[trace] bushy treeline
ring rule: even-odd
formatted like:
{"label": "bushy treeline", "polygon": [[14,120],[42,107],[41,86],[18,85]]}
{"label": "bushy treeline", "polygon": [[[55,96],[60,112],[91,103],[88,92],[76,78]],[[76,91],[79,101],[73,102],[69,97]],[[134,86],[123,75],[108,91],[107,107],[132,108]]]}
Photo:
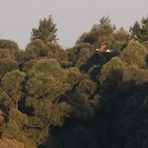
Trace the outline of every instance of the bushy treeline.
{"label": "bushy treeline", "polygon": [[[14,41],[6,40],[0,40],[0,139],[0,147],[29,148],[121,148],[148,148],[148,54],[148,17],[141,20],[141,22],[136,22],[129,32],[122,28],[118,29],[111,22],[109,18],[103,17],[98,24],[94,25],[89,32],[83,33],[76,42],[74,47],[68,49],[64,49],[58,43],[56,32],[57,28],[51,16],[46,19],[40,20],[38,28],[32,29],[31,38],[25,50],[21,50]],[[111,51],[102,53],[95,50],[96,48],[100,47],[102,42],[107,43],[108,47]]]}

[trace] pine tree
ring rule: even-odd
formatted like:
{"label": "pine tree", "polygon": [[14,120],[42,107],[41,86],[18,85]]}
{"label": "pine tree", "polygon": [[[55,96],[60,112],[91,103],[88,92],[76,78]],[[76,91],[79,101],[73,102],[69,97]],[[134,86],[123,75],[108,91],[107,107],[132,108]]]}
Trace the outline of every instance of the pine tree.
{"label": "pine tree", "polygon": [[36,40],[34,39],[39,39],[43,40],[44,43],[47,44],[56,42],[57,39],[56,34],[57,30],[56,25],[53,21],[53,19],[51,15],[46,19],[45,17],[44,19],[39,21],[39,27],[37,29],[33,28],[32,30],[31,37],[31,41]]}
{"label": "pine tree", "polygon": [[130,31],[133,38],[141,42],[143,42],[147,40],[148,40],[148,15],[146,18],[142,18],[141,21],[141,23],[137,22],[135,23],[133,27],[131,27]]}

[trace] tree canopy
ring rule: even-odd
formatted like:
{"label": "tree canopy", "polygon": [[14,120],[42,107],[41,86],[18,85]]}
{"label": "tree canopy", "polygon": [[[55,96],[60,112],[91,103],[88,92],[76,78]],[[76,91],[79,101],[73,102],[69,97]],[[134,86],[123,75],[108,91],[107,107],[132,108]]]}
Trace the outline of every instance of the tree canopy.
{"label": "tree canopy", "polygon": [[35,40],[36,39],[41,39],[44,43],[48,45],[50,43],[56,42],[57,39],[56,34],[57,30],[56,25],[53,20],[52,16],[50,15],[47,19],[45,18],[41,20],[40,19],[39,26],[37,29],[33,28],[32,30],[31,37],[31,41]]}
{"label": "tree canopy", "polygon": [[[16,42],[9,40],[0,40],[0,148],[91,148],[148,148],[148,94],[148,35],[148,18],[143,18],[140,23],[136,22],[129,32],[122,27],[117,29],[111,22],[110,17],[102,17],[98,23],[92,26],[90,31],[82,33],[72,48],[64,49],[57,41],[57,27],[53,20],[52,16],[39,21],[39,26],[32,29],[31,38],[24,51],[19,48]],[[100,48],[105,43],[110,52],[102,52],[95,49]]]}

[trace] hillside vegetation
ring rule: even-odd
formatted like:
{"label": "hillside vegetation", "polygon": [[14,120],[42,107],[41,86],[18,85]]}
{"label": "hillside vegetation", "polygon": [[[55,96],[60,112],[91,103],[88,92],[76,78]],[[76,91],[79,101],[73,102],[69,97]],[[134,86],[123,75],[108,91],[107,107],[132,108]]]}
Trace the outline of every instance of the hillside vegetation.
{"label": "hillside vegetation", "polygon": [[[134,24],[128,32],[122,28],[117,28],[111,22],[109,18],[103,17],[97,24],[93,25],[89,32],[82,33],[72,48],[65,49],[58,43],[57,34],[57,27],[51,15],[46,19],[40,20],[38,28],[33,28],[30,40],[24,51],[20,49],[15,41],[7,40],[0,40],[0,148],[5,148],[9,147],[16,148],[148,148],[148,17],[142,19]],[[95,50],[101,47],[103,42],[111,52],[101,52]]]}

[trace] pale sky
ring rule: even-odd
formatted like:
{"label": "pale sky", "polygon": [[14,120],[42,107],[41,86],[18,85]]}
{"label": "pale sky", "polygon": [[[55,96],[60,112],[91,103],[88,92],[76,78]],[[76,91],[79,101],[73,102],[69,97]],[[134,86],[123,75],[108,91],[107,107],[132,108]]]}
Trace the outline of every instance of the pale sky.
{"label": "pale sky", "polygon": [[54,21],[57,25],[58,30],[57,35],[59,39],[59,43],[65,48],[73,46],[75,42],[82,33],[90,31],[93,25],[99,22],[99,19],[103,16],[109,16],[114,24],[119,27],[123,26],[124,28],[128,29],[132,25],[138,20],[139,21],[142,17],[146,17],[148,14],[148,0],[0,0],[0,39],[9,39],[13,40],[17,42],[20,48],[24,49],[30,39],[31,33],[32,28],[37,27],[40,19],[49,17],[47,15],[52,15]]}

